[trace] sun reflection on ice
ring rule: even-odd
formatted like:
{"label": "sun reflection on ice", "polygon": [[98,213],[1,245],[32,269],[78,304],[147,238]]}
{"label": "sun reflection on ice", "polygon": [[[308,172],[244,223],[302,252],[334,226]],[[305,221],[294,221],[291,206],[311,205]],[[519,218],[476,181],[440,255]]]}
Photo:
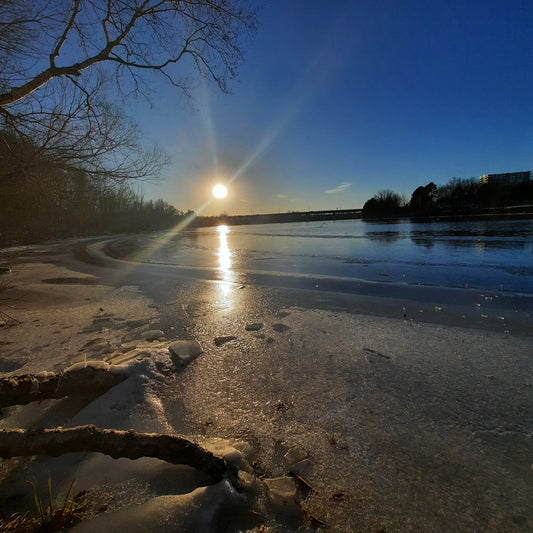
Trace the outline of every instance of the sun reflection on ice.
{"label": "sun reflection on ice", "polygon": [[225,225],[217,226],[217,232],[219,235],[219,247],[216,253],[218,260],[218,269],[221,274],[221,280],[218,284],[219,290],[226,306],[232,304],[231,292],[234,285],[234,278],[232,268],[232,253],[228,246],[228,240],[227,236],[230,231],[229,227]]}
{"label": "sun reflection on ice", "polygon": [[227,235],[230,231],[228,226],[222,225],[217,227],[217,231],[219,234],[219,248],[217,254],[219,261],[219,269],[222,273],[225,281],[227,276],[231,277],[231,268],[232,264],[231,257],[231,252],[228,246]]}

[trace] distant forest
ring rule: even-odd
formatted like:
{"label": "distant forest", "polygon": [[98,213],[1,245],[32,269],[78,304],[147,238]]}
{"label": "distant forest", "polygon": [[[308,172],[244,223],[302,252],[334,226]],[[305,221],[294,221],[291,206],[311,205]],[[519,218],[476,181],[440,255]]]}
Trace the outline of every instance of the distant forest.
{"label": "distant forest", "polygon": [[439,186],[431,182],[414,190],[409,201],[401,195],[390,190],[382,190],[364,204],[362,217],[368,219],[377,218],[411,216],[425,216],[469,214],[476,210],[533,204],[533,181],[513,184],[486,183],[482,184],[475,178],[466,179],[458,178],[453,178],[444,185]]}
{"label": "distant forest", "polygon": [[190,213],[183,213],[163,200],[147,201],[126,182],[106,178],[105,174],[92,174],[83,170],[61,166],[41,153],[36,145],[13,134],[0,131],[0,234],[0,245],[32,243],[54,238],[94,235],[105,233],[141,232],[168,228]]}

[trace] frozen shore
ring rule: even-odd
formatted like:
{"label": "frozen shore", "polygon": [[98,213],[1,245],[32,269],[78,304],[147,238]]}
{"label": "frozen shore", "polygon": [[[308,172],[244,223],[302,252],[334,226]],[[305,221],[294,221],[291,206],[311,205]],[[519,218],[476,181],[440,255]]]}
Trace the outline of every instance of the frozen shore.
{"label": "frozen shore", "polygon": [[[531,443],[533,430],[532,353],[526,314],[516,314],[497,330],[487,326],[487,319],[501,325],[495,302],[487,300],[487,318],[464,319],[461,306],[394,295],[371,296],[278,286],[274,282],[253,284],[229,283],[184,270],[114,261],[91,252],[83,241],[25,248],[0,255],[0,263],[13,271],[0,277],[7,287],[1,294],[4,326],[0,329],[0,370],[3,376],[61,370],[77,362],[93,359],[130,366],[131,377],[88,404],[64,398],[3,409],[0,428],[30,428],[95,424],[99,427],[187,435],[202,443],[233,446],[251,468],[258,480],[296,474],[309,485],[298,485],[299,510],[288,513],[264,500],[261,491],[238,494],[227,484],[210,485],[204,474],[153,459],[115,460],[96,454],[70,454],[54,459],[13,459],[1,462],[1,516],[32,505],[28,481],[34,476],[44,484],[47,471],[60,491],[75,477],[78,490],[93,490],[98,523],[84,522],[79,528],[126,527],[135,530],[195,529],[251,528],[281,531],[301,526],[342,531],[476,530],[491,531],[528,531],[533,525]],[[181,372],[173,363],[167,346],[177,339],[198,340],[204,352]],[[147,340],[149,331],[161,331],[155,340]]]}

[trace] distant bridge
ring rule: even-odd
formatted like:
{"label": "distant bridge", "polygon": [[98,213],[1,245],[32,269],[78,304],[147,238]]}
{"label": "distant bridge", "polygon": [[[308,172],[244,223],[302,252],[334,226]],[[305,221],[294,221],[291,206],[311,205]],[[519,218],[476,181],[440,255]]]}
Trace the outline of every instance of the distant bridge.
{"label": "distant bridge", "polygon": [[208,226],[221,224],[236,225],[259,224],[299,222],[337,220],[360,219],[362,215],[362,209],[338,209],[336,210],[296,212],[249,215],[223,215],[211,217],[205,217],[201,216],[197,217],[195,225]]}

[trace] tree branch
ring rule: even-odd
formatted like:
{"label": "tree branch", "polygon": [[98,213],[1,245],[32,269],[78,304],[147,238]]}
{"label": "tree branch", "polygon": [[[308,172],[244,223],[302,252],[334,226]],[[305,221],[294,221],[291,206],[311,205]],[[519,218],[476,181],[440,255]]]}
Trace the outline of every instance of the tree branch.
{"label": "tree branch", "polygon": [[58,56],[62,47],[66,40],[68,35],[74,24],[74,22],[80,10],[80,0],[74,0],[74,6],[72,14],[63,33],[59,39],[57,44],[54,50],[50,56],[50,67],[55,68],[55,60]]}
{"label": "tree branch", "polygon": [[[140,7],[134,11],[130,19],[121,32],[116,38],[111,41],[107,41],[105,46],[96,54],[81,61],[68,66],[61,67],[51,66],[37,75],[31,80],[21,86],[13,87],[7,92],[0,94],[0,107],[6,106],[17,102],[40,88],[54,78],[69,76],[80,76],[82,72],[88,68],[105,61],[109,59],[110,52],[127,36],[134,26],[137,20],[145,14],[144,9],[150,0],[144,0]],[[70,22],[74,23],[73,17]]]}
{"label": "tree branch", "polygon": [[99,452],[117,459],[121,457],[136,459],[143,457],[154,457],[175,464],[185,464],[208,474],[216,481],[221,480],[226,473],[233,472],[234,468],[223,459],[215,456],[210,452],[182,437],[176,436],[104,429],[90,425],[69,428],[26,430],[0,430],[0,457],[5,458],[40,455],[55,457],[66,453],[81,452]]}

